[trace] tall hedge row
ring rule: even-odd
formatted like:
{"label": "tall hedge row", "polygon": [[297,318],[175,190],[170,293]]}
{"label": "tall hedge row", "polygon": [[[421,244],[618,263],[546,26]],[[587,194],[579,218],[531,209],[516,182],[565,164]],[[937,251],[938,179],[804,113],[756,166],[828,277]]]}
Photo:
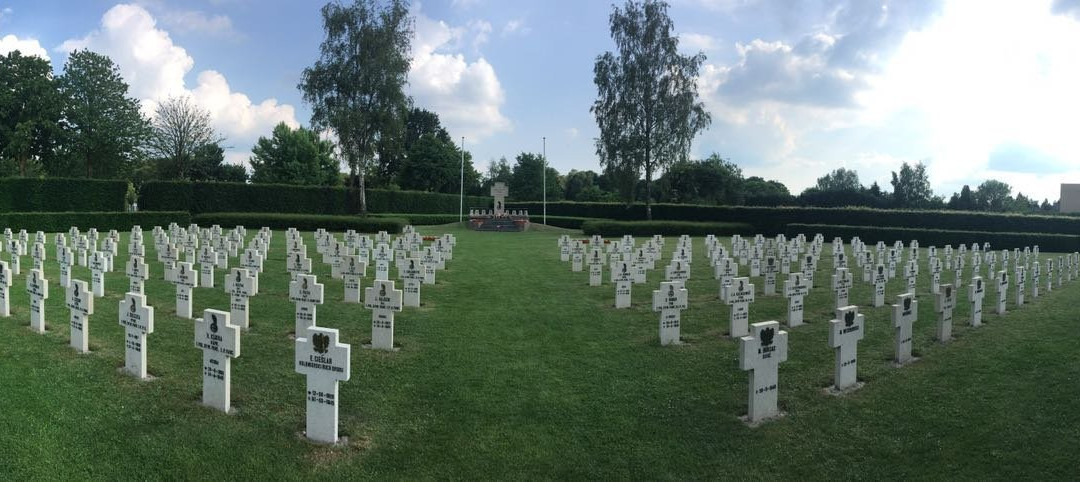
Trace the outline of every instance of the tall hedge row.
{"label": "tall hedge row", "polygon": [[1009,249],[1029,247],[1039,245],[1042,252],[1071,252],[1080,251],[1080,236],[1067,234],[998,232],[952,230],[888,227],[837,225],[809,224],[792,223],[788,225],[787,236],[794,236],[801,233],[809,237],[821,232],[827,241],[840,236],[846,242],[856,235],[866,244],[875,244],[880,241],[890,244],[898,240],[906,245],[912,240],[918,240],[921,247],[951,245],[955,246],[989,242],[992,249]]}
{"label": "tall hedge row", "polygon": [[[770,235],[785,232],[785,227],[793,223],[839,225],[872,226],[995,232],[999,231],[1074,234],[1080,234],[1080,217],[949,211],[890,210],[863,208],[823,208],[685,205],[675,204],[655,204],[652,217],[656,220],[679,221],[715,221],[748,223],[757,232]],[[628,206],[618,203],[591,203],[558,202],[547,204],[548,215],[570,216],[624,220],[645,220],[645,206],[638,204]],[[527,209],[531,215],[539,215],[543,210],[542,204],[534,202],[508,202],[508,209]]]}
{"label": "tall hedge row", "polygon": [[127,182],[122,180],[111,180],[48,178],[43,179],[11,177],[0,179],[0,212],[54,212],[123,211],[125,207],[124,199],[127,188]]}
{"label": "tall hedge row", "polygon": [[628,235],[639,236],[651,236],[657,234],[668,236],[678,236],[682,235],[703,236],[710,234],[721,236],[730,236],[736,234],[750,234],[753,230],[748,224],[742,223],[707,222],[667,221],[625,221],[592,220],[582,223],[581,228],[585,235],[598,235],[609,237]]}
{"label": "tall hedge row", "polygon": [[42,212],[28,213],[0,213],[0,233],[5,228],[10,228],[14,231],[24,229],[30,232],[42,231],[47,232],[66,232],[72,225],[83,229],[95,228],[99,230],[130,230],[132,226],[139,225],[146,229],[157,225],[166,226],[173,221],[185,226],[191,222],[191,215],[184,211],[162,211],[158,212],[62,212],[46,213]]}
{"label": "tall hedge row", "polygon": [[268,227],[272,229],[280,229],[295,228],[302,231],[313,231],[319,228],[323,228],[332,231],[345,231],[351,229],[361,232],[370,233],[375,233],[379,231],[387,231],[391,233],[400,233],[407,222],[405,219],[385,217],[300,214],[292,213],[244,213],[202,213],[192,216],[192,221],[200,225],[207,226],[217,224],[223,227],[229,227],[240,225],[250,228]]}
{"label": "tall hedge row", "polygon": [[[357,190],[339,187],[303,186],[293,185],[166,181],[151,181],[143,184],[140,190],[140,209],[153,211],[164,210],[186,210],[195,214],[211,212],[267,212],[339,215],[356,214],[360,212],[360,204]],[[368,209],[371,213],[389,212],[400,213],[457,214],[459,206],[458,195],[425,192],[366,189]],[[490,204],[490,198],[469,196],[465,200],[465,206]]]}

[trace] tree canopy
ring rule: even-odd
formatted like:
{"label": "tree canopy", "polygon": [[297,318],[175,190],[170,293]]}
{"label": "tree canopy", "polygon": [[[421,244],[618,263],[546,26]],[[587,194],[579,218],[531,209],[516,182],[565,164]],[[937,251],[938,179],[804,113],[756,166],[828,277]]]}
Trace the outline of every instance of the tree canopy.
{"label": "tree canopy", "polygon": [[340,151],[350,169],[350,185],[360,188],[360,210],[366,213],[366,198],[364,194],[364,176],[381,141],[388,142],[402,134],[409,102],[404,90],[410,65],[409,53],[413,29],[408,3],[403,0],[354,0],[351,4],[329,3],[321,8],[325,36],[320,46],[320,58],[303,72],[299,86],[305,101],[312,106],[312,124],[318,129],[332,129],[338,138]]}
{"label": "tree canopy", "polygon": [[260,137],[252,148],[250,162],[252,169],[251,181],[255,183],[277,183],[311,185],[337,185],[340,181],[338,161],[334,158],[334,146],[331,141],[319,138],[317,132],[301,127],[294,129],[282,122],[276,125],[270,137]]}
{"label": "tree canopy", "polygon": [[594,68],[594,79],[599,95],[591,108],[600,131],[600,137],[595,141],[597,154],[605,172],[620,177],[624,200],[633,200],[632,186],[644,172],[647,217],[651,219],[651,186],[653,175],[673,162],[687,159],[692,139],[708,126],[711,118],[697,94],[697,78],[705,56],[701,53],[688,57],[678,52],[678,38],[674,33],[674,25],[667,12],[669,4],[654,0],[637,1],[629,0],[623,8],[614,7],[609,19],[611,36],[617,46],[617,53],[607,52],[597,57]]}

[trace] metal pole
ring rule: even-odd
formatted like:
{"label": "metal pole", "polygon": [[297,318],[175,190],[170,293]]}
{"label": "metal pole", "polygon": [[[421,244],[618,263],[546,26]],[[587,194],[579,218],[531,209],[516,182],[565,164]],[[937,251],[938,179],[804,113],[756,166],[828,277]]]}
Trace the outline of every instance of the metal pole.
{"label": "metal pole", "polygon": [[464,186],[463,178],[464,166],[464,158],[465,154],[464,147],[464,141],[466,137],[462,136],[461,141],[461,163],[460,186],[459,209],[459,223],[463,221],[463,208]]}
{"label": "metal pole", "polygon": [[543,174],[543,224],[546,225],[547,224],[546,215],[546,136],[542,137],[543,145],[542,157],[543,159],[543,168],[542,166]]}

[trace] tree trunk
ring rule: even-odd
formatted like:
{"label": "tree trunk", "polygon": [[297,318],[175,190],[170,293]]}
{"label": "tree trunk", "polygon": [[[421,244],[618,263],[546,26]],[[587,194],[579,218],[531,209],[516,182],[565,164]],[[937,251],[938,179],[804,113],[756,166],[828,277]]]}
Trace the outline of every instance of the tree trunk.
{"label": "tree trunk", "polygon": [[359,195],[360,207],[360,216],[366,216],[367,212],[366,200],[365,181],[365,177],[363,172],[358,172],[357,176],[358,180]]}
{"label": "tree trunk", "polygon": [[651,185],[652,165],[650,156],[651,154],[651,149],[647,144],[646,149],[645,169],[646,181],[645,189],[646,187],[646,218],[648,221],[652,221],[651,204]]}

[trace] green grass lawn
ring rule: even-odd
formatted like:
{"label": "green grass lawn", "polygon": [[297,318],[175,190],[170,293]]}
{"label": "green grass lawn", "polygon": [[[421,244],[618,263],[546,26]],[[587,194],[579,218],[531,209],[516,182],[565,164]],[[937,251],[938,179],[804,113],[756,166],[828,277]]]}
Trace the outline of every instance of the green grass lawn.
{"label": "green grass lawn", "polygon": [[[360,349],[370,338],[370,311],[342,303],[343,287],[316,258],[312,263],[326,290],[326,303],[318,308],[318,325],[341,329],[342,342],[352,344],[352,379],[341,385],[341,435],[349,437],[348,447],[326,447],[304,441],[304,378],[293,371],[293,314],[284,262],[284,231],[276,231],[258,296],[251,300],[251,332],[244,333],[232,373],[234,416],[201,407],[201,352],[193,346],[193,322],[175,318],[174,286],[162,280],[161,263],[153,262],[146,293],[156,311],[155,332],[148,337],[149,383],[121,374],[124,334],[117,320],[118,303],[127,286],[122,253],[89,322],[92,354],[80,355],[68,347],[67,315],[50,237],[46,275],[50,282],[47,335],[31,333],[25,283],[30,258],[12,288],[12,318],[0,318],[0,480],[55,479],[171,479],[418,478],[571,479],[806,478],[969,479],[1075,478],[1080,472],[1074,453],[1080,442],[1080,319],[1076,307],[1080,283],[1069,284],[1017,310],[1010,292],[1008,315],[993,315],[994,291],[986,297],[983,328],[968,328],[966,287],[955,312],[954,340],[946,346],[933,342],[934,317],[924,252],[919,290],[920,314],[914,328],[917,363],[898,369],[891,365],[893,332],[888,308],[869,308],[870,289],[856,272],[851,301],[864,307],[868,332],[859,346],[861,391],[839,398],[822,393],[832,380],[833,353],[826,343],[833,298],[826,281],[832,267],[829,255],[819,263],[818,286],[806,300],[806,325],[790,330],[789,361],[780,367],[780,407],[788,416],[751,430],[738,419],[747,408],[747,374],[737,369],[736,342],[725,338],[729,308],[716,300],[717,284],[706,262],[703,239],[696,238],[689,310],[683,312],[683,347],[658,346],[658,314],[651,311],[651,293],[662,279],[661,269],[650,272],[647,285],[634,285],[632,310],[614,310],[614,286],[588,287],[588,272],[574,273],[559,259],[555,240],[562,231],[540,229],[525,233],[475,233],[452,227],[420,227],[422,234],[455,233],[459,241],[447,270],[420,291],[424,307],[396,314],[397,353]],[[750,309],[751,322],[784,319],[787,299],[760,295]],[[218,289],[196,288],[194,310],[229,308],[218,269]],[[886,290],[891,303],[904,281],[896,278]],[[75,268],[74,279],[90,280],[87,268]],[[147,259],[156,259],[147,226]],[[305,232],[310,257],[316,257],[313,237]],[[662,269],[676,242],[669,238]]]}

